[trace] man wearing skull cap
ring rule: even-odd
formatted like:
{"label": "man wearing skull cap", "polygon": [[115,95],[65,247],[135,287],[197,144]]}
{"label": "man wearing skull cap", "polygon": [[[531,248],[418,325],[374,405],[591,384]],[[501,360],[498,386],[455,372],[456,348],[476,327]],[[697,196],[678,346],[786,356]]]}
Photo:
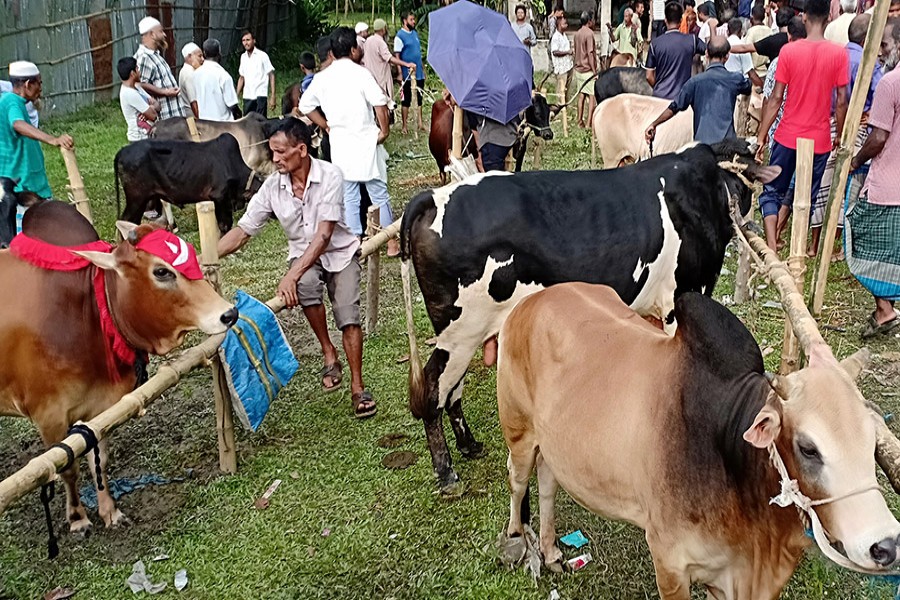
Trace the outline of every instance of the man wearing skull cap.
{"label": "man wearing skull cap", "polygon": [[178,96],[180,91],[172,71],[161,52],[165,51],[168,46],[168,40],[161,24],[158,20],[152,17],[146,17],[139,22],[139,32],[141,36],[141,43],[134,55],[141,75],[141,88],[150,95],[158,99],[161,105],[159,120],[185,116],[185,112]]}

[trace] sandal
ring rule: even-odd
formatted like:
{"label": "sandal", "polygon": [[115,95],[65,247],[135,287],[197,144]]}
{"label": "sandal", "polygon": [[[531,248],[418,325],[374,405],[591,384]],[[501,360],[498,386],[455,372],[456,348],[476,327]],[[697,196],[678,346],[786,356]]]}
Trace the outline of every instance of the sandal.
{"label": "sandal", "polygon": [[352,394],[352,405],[355,418],[360,419],[368,418],[375,415],[377,412],[377,407],[374,399],[370,393],[364,390],[364,391]]}
{"label": "sandal", "polygon": [[[342,380],[342,367],[341,362],[337,361],[329,365],[325,365],[320,371],[319,374],[322,381],[322,388],[325,393],[329,393],[335,391],[340,388]],[[330,376],[332,384],[331,386],[326,385],[324,379]]]}
{"label": "sandal", "polygon": [[887,334],[889,333],[900,325],[900,312],[895,311],[894,317],[888,321],[880,324],[876,321],[874,312],[870,315],[865,328],[863,330],[860,335],[862,339],[866,339],[874,337],[881,334]]}

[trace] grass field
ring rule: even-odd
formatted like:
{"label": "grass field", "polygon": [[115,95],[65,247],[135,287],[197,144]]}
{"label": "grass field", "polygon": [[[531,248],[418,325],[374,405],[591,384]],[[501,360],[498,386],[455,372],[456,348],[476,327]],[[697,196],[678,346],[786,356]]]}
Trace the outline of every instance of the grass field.
{"label": "grass field", "polygon": [[[426,598],[546,599],[553,588],[565,598],[657,598],[651,561],[640,530],[588,514],[562,493],[557,504],[560,533],[580,529],[587,535],[595,562],[573,575],[546,574],[536,583],[522,571],[508,571],[497,565],[494,541],[509,517],[504,445],[497,421],[493,370],[473,361],[464,392],[468,420],[487,450],[486,457],[471,462],[452,453],[468,491],[459,499],[445,500],[437,493],[421,425],[406,408],[406,365],[397,362],[408,353],[396,261],[383,261],[380,326],[365,342],[365,378],[379,403],[379,416],[362,423],[352,419],[347,387],[337,394],[323,395],[316,372],[322,360],[300,312],[282,314],[283,323],[301,362],[300,372],[277,400],[258,433],[238,433],[239,474],[219,476],[209,373],[200,371],[159,400],[142,419],[126,424],[112,437],[111,478],[155,474],[180,481],[127,494],[119,503],[134,524],[116,531],[99,528],[83,543],[61,534],[61,555],[54,561],[46,560],[46,534],[37,492],[30,494],[0,518],[0,598],[35,599],[58,585],[78,590],[77,599],[113,599],[131,597],[125,582],[136,559],[145,561],[151,580],[170,582],[162,596],[203,599]],[[46,124],[48,131],[72,133],[100,234],[111,240],[116,207],[111,160],[126,138],[119,106],[107,103]],[[791,600],[829,598],[838,600],[892,598],[898,583],[844,572],[810,551],[783,595]],[[228,293],[239,287],[260,298],[271,298],[285,268],[286,242],[275,223],[239,254],[225,261],[223,277]],[[823,332],[840,358],[859,348],[858,332],[872,301],[840,263],[833,269],[823,322],[830,327]],[[401,137],[397,129],[388,140],[390,189],[397,214],[417,191],[437,184],[437,173],[424,137]],[[776,294],[757,277],[758,299],[734,309],[764,348],[768,369],[776,369],[784,324],[781,310],[762,306]],[[873,370],[862,382],[863,392],[890,412],[900,411],[898,339],[890,337],[869,345],[877,356]],[[42,450],[33,429],[26,420],[0,419],[0,477],[7,476]],[[544,146],[544,169],[589,169],[590,137],[573,126],[567,139],[555,123],[556,140]],[[378,444],[385,434],[400,434],[396,449],[416,452],[419,460],[407,470],[387,470],[380,462],[391,450]],[[63,197],[66,175],[58,152],[45,148],[52,187]],[[193,210],[176,211],[182,235],[198,244]],[[277,478],[284,480],[266,511],[254,510],[253,501]],[[715,294],[717,298],[733,293],[734,250]],[[420,341],[433,335],[420,302],[415,310]],[[179,595],[171,582],[178,569],[187,569],[191,584]],[[63,499],[59,495],[52,508],[57,531],[64,527]],[[896,495],[888,495],[892,507],[900,509]],[[169,558],[158,563],[151,560],[164,552]]]}

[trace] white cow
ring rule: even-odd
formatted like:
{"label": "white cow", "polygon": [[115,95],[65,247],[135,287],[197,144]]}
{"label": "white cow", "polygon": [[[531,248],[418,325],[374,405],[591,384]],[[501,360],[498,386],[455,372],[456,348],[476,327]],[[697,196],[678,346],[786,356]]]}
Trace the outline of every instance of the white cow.
{"label": "white cow", "polygon": [[[621,94],[600,102],[594,113],[592,123],[593,132],[603,161],[604,168],[612,168],[651,157],[651,150],[645,139],[644,133],[649,126],[669,105],[671,101],[653,97],[634,94]],[[689,108],[657,127],[652,156],[676,151],[693,140],[693,111]]]}

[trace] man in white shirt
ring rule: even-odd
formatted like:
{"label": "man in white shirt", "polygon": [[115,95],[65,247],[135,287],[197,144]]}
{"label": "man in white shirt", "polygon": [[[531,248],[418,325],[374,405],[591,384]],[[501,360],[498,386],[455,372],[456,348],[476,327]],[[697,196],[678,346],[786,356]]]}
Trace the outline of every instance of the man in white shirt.
{"label": "man in white shirt", "polygon": [[848,32],[850,24],[857,14],[857,0],[840,0],[841,14],[827,25],[824,35],[827,40],[837,43],[842,46],[846,46],[849,42]]}
{"label": "man in white shirt", "polygon": [[[362,236],[363,230],[359,215],[360,195],[360,183],[364,183],[374,206],[380,207],[380,226],[387,227],[394,221],[387,188],[387,153],[382,144],[389,134],[388,99],[368,70],[353,61],[358,52],[355,32],[348,27],[338,27],[331,35],[331,50],[334,60],[327,69],[318,73],[301,97],[298,109],[329,135],[332,163],[339,167],[344,177],[344,199],[347,224],[355,235]],[[400,250],[396,244],[389,244],[388,253],[392,255]]]}
{"label": "man in white shirt", "polygon": [[[763,82],[755,70],[751,54],[746,53],[738,54],[729,53],[728,58],[725,62],[725,66],[726,70],[747,76],[755,87],[762,87]],[[739,37],[743,26],[743,21],[739,18],[734,18],[727,23],[728,36],[727,40],[730,46],[739,45],[743,43],[742,39]]]}
{"label": "man in white shirt", "polygon": [[242,44],[246,51],[241,55],[237,88],[238,96],[243,90],[244,114],[256,112],[267,118],[267,85],[268,87],[268,108],[274,110],[275,106],[275,77],[274,68],[267,54],[255,46],[255,40],[252,33],[248,31],[242,36]]}
{"label": "man in white shirt", "polygon": [[552,34],[550,45],[553,72],[557,79],[557,93],[561,103],[566,101],[567,92],[569,81],[574,64],[573,57],[574,53],[571,48],[571,45],[565,33],[567,29],[567,20],[564,14],[556,19],[557,30]]}
{"label": "man in white shirt", "polygon": [[120,88],[119,96],[121,109],[126,122],[127,130],[126,136],[129,142],[133,142],[147,139],[149,130],[157,120],[160,108],[160,102],[149,96],[140,86],[140,75],[136,59],[132,57],[124,57],[117,62],[117,71],[123,83]]}
{"label": "man in white shirt", "polygon": [[192,115],[196,118],[199,118],[199,114],[194,85],[193,80],[194,71],[203,64],[204,60],[201,48],[196,43],[190,42],[183,47],[182,52],[184,63],[178,77],[180,91],[179,94],[179,99],[186,115]]}
{"label": "man in white shirt", "polygon": [[370,34],[368,23],[360,21],[354,27],[357,39],[357,45],[359,49],[359,55],[360,59],[356,62],[361,63],[365,54],[365,43]]}
{"label": "man in white shirt", "polygon": [[241,118],[242,114],[238,104],[238,97],[231,77],[219,63],[221,56],[220,44],[218,40],[211,38],[205,41],[203,45],[204,63],[195,71],[193,79],[198,107],[199,118],[207,120],[222,121],[230,121]]}

